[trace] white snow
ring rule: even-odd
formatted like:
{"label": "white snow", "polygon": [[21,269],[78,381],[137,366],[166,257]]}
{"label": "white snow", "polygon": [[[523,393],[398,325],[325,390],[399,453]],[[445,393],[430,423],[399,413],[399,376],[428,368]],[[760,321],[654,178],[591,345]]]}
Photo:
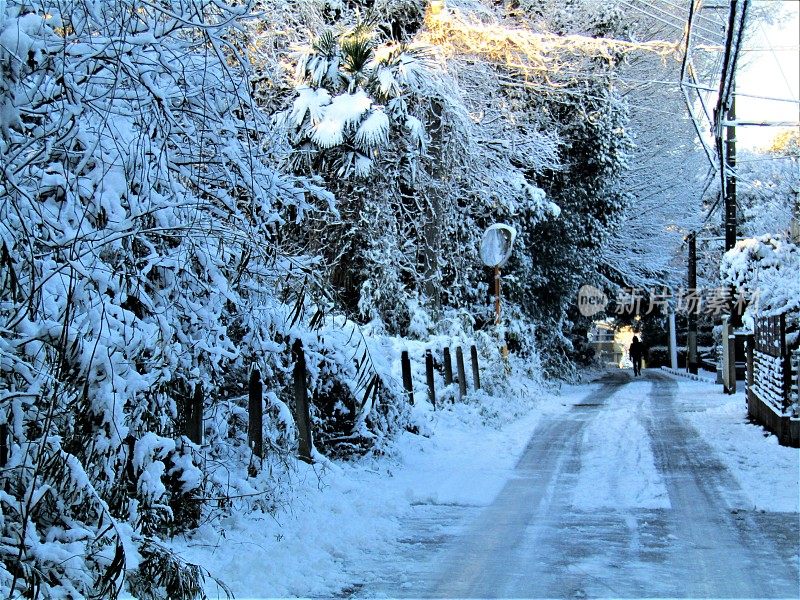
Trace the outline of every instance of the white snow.
{"label": "white snow", "polygon": [[392,70],[388,69],[381,69],[377,71],[377,77],[380,84],[380,90],[385,95],[399,95],[401,88],[394,76]]}
{"label": "white snow", "polygon": [[[525,416],[500,428],[482,426],[480,406],[465,403],[431,414],[432,437],[404,434],[398,442],[393,456],[352,463],[329,463],[313,466],[301,465],[292,484],[293,505],[276,515],[233,516],[215,526],[205,525],[192,537],[176,540],[174,547],[190,562],[199,563],[230,586],[237,598],[263,598],[297,596],[330,596],[352,583],[348,576],[375,553],[383,552],[404,534],[404,515],[420,504],[489,505],[503,487],[542,414],[564,411],[572,395],[531,399],[527,397],[509,398],[504,401],[509,413],[514,405],[531,407]],[[216,584],[209,580],[206,585],[207,594],[216,594]],[[582,387],[573,393],[585,394]]]}
{"label": "white snow", "polygon": [[424,147],[426,142],[426,138],[424,125],[417,117],[410,116],[406,119],[405,126],[412,135],[413,139],[418,143],[420,147]]}
{"label": "white snow", "polygon": [[581,447],[581,469],[574,489],[573,504],[576,508],[589,510],[595,508],[670,508],[666,486],[656,467],[649,437],[638,416],[637,403],[650,392],[650,382],[639,381],[628,384],[608,400],[610,407],[603,410],[591,421],[584,432]]}
{"label": "white snow", "polygon": [[367,177],[371,171],[373,162],[370,158],[361,154],[356,154],[354,165],[354,172],[357,177]]}
{"label": "white snow", "polygon": [[388,142],[390,123],[389,118],[383,110],[379,109],[373,109],[370,113],[362,122],[357,131],[356,138],[358,142],[367,146],[379,146]]}
{"label": "white snow", "polygon": [[372,101],[366,93],[360,90],[352,94],[342,94],[334,97],[330,105],[326,106],[322,120],[314,126],[313,141],[322,148],[330,148],[343,143],[345,128],[353,125],[359,121],[364,113],[371,107]]}
{"label": "white snow", "polygon": [[691,409],[685,415],[735,478],[750,502],[749,506],[739,507],[745,509],[755,509],[770,512],[800,512],[800,450],[779,445],[776,435],[766,434],[762,427],[751,423],[747,420],[745,398],[739,381],[739,391],[733,395],[726,395],[721,392],[721,386],[705,381],[700,382],[680,380],[678,397],[682,403],[691,403]]}
{"label": "white snow", "polygon": [[329,105],[331,101],[330,95],[327,90],[323,89],[316,90],[307,86],[300,86],[297,90],[298,95],[293,104],[292,110],[289,117],[290,122],[296,127],[300,126],[305,118],[307,111],[310,116],[311,123],[316,124],[320,122],[324,115],[324,107]]}
{"label": "white snow", "polygon": [[[290,485],[293,503],[275,515],[234,515],[219,523],[205,525],[192,537],[178,538],[173,545],[188,561],[198,563],[227,583],[238,598],[334,596],[351,586],[353,574],[374,567],[374,555],[388,554],[407,533],[406,521],[419,505],[487,507],[514,474],[514,467],[541,418],[563,414],[600,385],[565,386],[559,395],[531,388],[512,397],[493,399],[507,414],[500,427],[486,427],[481,407],[473,403],[456,404],[443,411],[428,413],[431,437],[405,434],[397,441],[393,455],[347,463],[324,462],[314,466],[300,465]],[[657,471],[643,417],[651,382],[627,383],[592,415],[580,441],[581,466],[576,478],[572,503],[577,509],[670,509],[665,484]],[[675,409],[681,418],[687,418],[732,473],[755,508],[767,511],[798,511],[798,451],[778,446],[774,438],[764,437],[760,428],[745,423],[743,395],[726,396],[712,383],[680,380]],[[207,594],[216,594],[215,584],[209,580],[206,585]],[[514,421],[510,415],[523,414]]]}
{"label": "white snow", "polygon": [[724,254],[720,267],[720,274],[723,283],[734,286],[749,301],[748,314],[753,315],[762,310],[766,315],[795,312],[800,306],[800,248],[779,236],[765,235],[760,237],[747,239],[737,242],[736,246]]}

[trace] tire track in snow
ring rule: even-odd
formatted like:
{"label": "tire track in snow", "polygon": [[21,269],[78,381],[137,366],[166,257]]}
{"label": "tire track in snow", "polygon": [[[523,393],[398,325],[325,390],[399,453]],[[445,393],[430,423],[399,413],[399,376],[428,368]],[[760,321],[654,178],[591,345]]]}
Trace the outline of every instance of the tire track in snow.
{"label": "tire track in snow", "polygon": [[[403,564],[379,570],[383,580],[367,583],[356,595],[360,597],[563,598],[608,597],[797,597],[798,571],[793,555],[798,549],[797,515],[762,514],[740,509],[747,506],[737,482],[675,406],[676,382],[652,370],[634,381],[621,372],[566,413],[539,423],[509,480],[491,505],[482,509],[431,507],[425,512],[436,516],[421,528],[445,528],[448,533],[421,554],[398,556]],[[455,534],[453,524],[464,523]],[[782,546],[780,540],[795,540]]]}
{"label": "tire track in snow", "polygon": [[681,592],[687,597],[748,598],[797,597],[800,587],[796,567],[788,562],[782,565],[776,559],[780,554],[752,516],[740,509],[748,504],[734,477],[716,457],[712,449],[676,411],[674,405],[677,383],[667,376],[656,373],[650,399],[652,416],[647,424],[657,465],[666,482],[672,510],[668,514],[673,540],[671,547],[675,577],[682,579]]}
{"label": "tire track in snow", "polygon": [[519,581],[528,581],[531,567],[524,552],[522,561],[517,550],[527,545],[531,538],[539,538],[542,532],[536,532],[542,523],[547,523],[557,489],[558,474],[564,470],[565,464],[577,455],[582,431],[597,411],[628,379],[621,377],[612,377],[598,390],[589,394],[583,402],[576,405],[567,415],[543,424],[537,428],[516,467],[517,476],[508,482],[492,505],[487,508],[458,543],[456,550],[445,562],[438,580],[424,597],[491,597],[520,596]]}

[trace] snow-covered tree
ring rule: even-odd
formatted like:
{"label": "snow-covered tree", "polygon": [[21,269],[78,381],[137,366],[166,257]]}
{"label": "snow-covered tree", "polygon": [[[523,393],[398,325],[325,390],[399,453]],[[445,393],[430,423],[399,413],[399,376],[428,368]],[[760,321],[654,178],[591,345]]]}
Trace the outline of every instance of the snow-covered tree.
{"label": "snow-covered tree", "polygon": [[[651,223],[667,245],[680,238],[668,232],[675,215],[665,208],[666,181],[647,204],[649,189],[630,189],[635,177],[622,181],[625,164],[633,155],[632,136],[639,135],[645,148],[650,130],[631,128],[630,113],[638,108],[620,83],[628,55],[636,52],[653,56],[648,69],[674,50],[674,42],[660,40],[654,33],[650,41],[634,41],[620,6],[588,1],[576,2],[573,12],[555,2],[527,2],[511,7],[454,0],[439,13],[427,12],[423,26],[417,29],[417,10],[408,11],[402,35],[393,35],[390,14],[403,3],[379,3],[359,21],[343,6],[333,12],[334,32],[320,32],[299,56],[300,85],[286,114],[304,121],[292,122],[295,172],[323,175],[327,187],[336,194],[343,217],[340,224],[321,224],[300,233],[319,247],[326,245],[330,276],[352,314],[383,320],[392,331],[403,331],[409,320],[409,299],[420,293],[430,308],[464,307],[477,316],[477,324],[492,322],[486,294],[488,278],[475,252],[483,227],[496,221],[510,222],[520,231],[519,245],[510,265],[509,296],[526,315],[540,320],[543,328],[557,331],[580,283],[600,268],[607,281],[650,282],[665,272],[667,251],[644,252],[638,260],[618,260],[626,247],[648,238],[645,231]],[[421,48],[427,47],[424,60],[406,63],[419,68],[413,81],[399,81],[390,99],[375,86],[390,66],[378,57],[401,56],[406,48]],[[424,135],[412,141],[388,107],[401,99],[419,122]],[[663,135],[663,152],[676,164],[684,155],[683,136]],[[630,239],[615,233],[626,210],[629,219],[656,212],[658,218],[627,229]],[[386,135],[368,145],[357,133],[370,116]],[[325,118],[346,106],[358,113],[348,122]],[[696,185],[692,176],[681,176],[679,182],[693,182],[679,194],[683,207]],[[643,179],[652,179],[663,161],[652,161]],[[333,138],[327,138],[326,126],[338,122]],[[560,213],[563,224],[542,224]],[[360,220],[370,231],[352,226]],[[412,44],[399,46],[392,38]],[[364,72],[354,76],[353,65]]]}
{"label": "snow-covered tree", "polygon": [[[475,255],[482,228],[491,223],[490,212],[501,218],[522,211],[532,211],[538,221],[554,210],[513,161],[530,169],[556,163],[555,141],[533,125],[526,131],[510,124],[508,111],[497,119],[487,119],[488,128],[468,117],[471,111],[493,111],[492,96],[482,98],[459,91],[460,81],[442,72],[433,46],[410,46],[380,41],[380,23],[359,24],[338,34],[325,32],[297,56],[300,85],[288,117],[294,148],[293,165],[298,173],[323,174],[327,187],[336,193],[342,223],[319,225],[327,234],[313,236],[332,267],[330,278],[345,297],[345,303],[363,318],[380,320],[392,331],[405,331],[412,317],[408,309],[413,298],[423,296],[430,310],[484,301],[480,288],[484,274]],[[497,90],[497,76],[482,68],[476,77],[466,73],[458,78],[469,84],[487,76]]]}
{"label": "snow-covered tree", "polygon": [[800,309],[800,279],[797,275],[800,271],[800,247],[783,238],[769,235],[739,241],[734,248],[724,254],[720,267],[721,283],[736,290],[745,300],[749,316],[762,315],[791,314],[796,323]]}
{"label": "snow-covered tree", "polygon": [[744,153],[737,165],[737,204],[741,208],[740,230],[746,239],[739,241],[734,248],[723,255],[719,269],[721,284],[732,287],[743,296],[748,305],[748,315],[788,313],[795,328],[800,307],[800,249],[791,237],[790,224],[800,211],[800,147],[798,134],[791,131],[778,136],[768,150],[762,153]]}
{"label": "snow-covered tree", "polygon": [[361,23],[339,34],[327,30],[297,54],[297,92],[291,107],[284,117],[291,132],[290,139],[294,148],[290,164],[296,172],[323,177],[327,188],[335,193],[340,217],[337,223],[318,222],[319,232],[308,236],[311,248],[324,256],[329,268],[329,278],[341,292],[345,307],[365,317],[382,319],[394,331],[408,323],[409,317],[403,301],[405,286],[412,288],[420,266],[419,249],[408,246],[418,234],[426,210],[411,193],[419,178],[420,163],[427,144],[427,135],[420,115],[423,111],[419,91],[425,76],[425,58],[422,51],[396,44],[380,44],[374,24]]}
{"label": "snow-covered tree", "polygon": [[[629,130],[633,144],[621,185],[631,199],[602,253],[602,271],[609,285],[641,288],[645,290],[674,286],[685,276],[684,260],[675,260],[686,233],[700,226],[703,216],[702,195],[709,178],[709,163],[703,151],[680,87],[685,25],[688,9],[664,3],[652,10],[637,3],[620,3],[616,5],[626,26],[623,35],[628,39],[673,42],[675,51],[665,55],[644,52],[628,55],[620,64],[616,80],[617,87],[630,106]],[[706,71],[713,75],[715,53],[699,49],[693,52],[693,76],[705,79]],[[719,16],[704,13],[697,16],[696,26],[705,32],[715,30]]]}
{"label": "snow-covered tree", "polygon": [[[789,133],[778,137],[770,148],[759,152],[746,151],[739,153],[735,172],[737,183],[737,236],[753,239],[769,236],[789,240],[792,221],[800,210],[798,195],[800,191],[800,154],[797,149],[796,135]],[[724,226],[722,219],[719,178],[717,176],[707,191],[705,199],[705,209],[709,217],[703,228],[704,236],[721,240],[724,235]],[[719,284],[720,266],[723,259],[724,248],[721,243],[711,243],[699,257],[698,275],[704,280],[706,286],[715,286]]]}
{"label": "snow-covered tree", "polygon": [[247,68],[231,35],[246,8],[217,1],[187,0],[162,4],[133,0],[0,3],[0,238],[1,422],[8,425],[10,455],[0,474],[0,589],[4,596],[115,597],[126,580],[137,597],[193,597],[200,593],[201,567],[182,563],[159,542],[158,536],[195,525],[208,472],[200,470],[199,448],[184,436],[187,405],[200,388],[212,400],[239,383],[251,360],[281,364],[279,338],[288,333],[287,291],[275,285],[290,268],[303,267],[303,257],[287,258],[275,239],[279,225],[315,207],[310,196],[331,199],[312,185],[274,169],[276,141],[268,117],[256,109],[249,95]]}
{"label": "snow-covered tree", "polygon": [[778,136],[766,152],[747,152],[742,154],[737,162],[737,203],[741,209],[741,230],[744,235],[757,237],[768,233],[786,235],[789,231],[792,218],[800,214],[800,133],[789,131]]}

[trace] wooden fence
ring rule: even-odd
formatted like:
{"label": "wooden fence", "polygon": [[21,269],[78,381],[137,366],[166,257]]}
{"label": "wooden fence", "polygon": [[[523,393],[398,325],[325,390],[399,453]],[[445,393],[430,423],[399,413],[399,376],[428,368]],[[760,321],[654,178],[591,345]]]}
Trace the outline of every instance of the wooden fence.
{"label": "wooden fence", "polygon": [[[301,340],[296,340],[292,346],[293,372],[293,390],[295,409],[294,416],[299,435],[298,454],[303,461],[311,462],[313,446],[308,394],[308,377],[305,354]],[[180,396],[177,430],[195,444],[203,445],[203,413],[205,394],[202,383],[197,382],[190,392]],[[255,458],[264,458],[263,425],[263,384],[260,371],[254,367],[250,372],[248,386],[248,442]],[[459,400],[467,395],[469,386],[467,380],[464,353],[461,347],[455,348],[456,362],[456,372],[454,377],[450,348],[446,346],[443,350],[441,366],[445,387],[457,382]],[[424,362],[428,397],[435,410],[437,402],[437,395],[435,387],[435,373],[438,364],[429,348],[421,358]],[[411,361],[408,351],[402,351],[401,356],[402,383],[409,402],[414,404],[414,396]],[[472,388],[476,390],[481,388],[477,348],[473,344],[470,349]],[[0,468],[6,465],[8,458],[8,424],[0,424]]]}
{"label": "wooden fence", "polygon": [[800,381],[800,356],[796,344],[791,348],[787,343],[786,320],[785,315],[756,318],[753,335],[747,337],[747,393],[748,415],[755,421],[777,435],[781,444],[800,447],[800,416],[797,409],[800,404]]}
{"label": "wooden fence", "polygon": [[[448,386],[454,383],[458,384],[458,394],[459,400],[464,398],[468,392],[468,385],[463,351],[461,347],[456,347],[455,351],[456,357],[456,373],[454,378],[450,348],[446,346],[443,350],[443,360],[442,364],[444,385]],[[435,362],[432,351],[427,349],[424,356],[427,390],[429,399],[435,410],[437,394],[435,387]],[[411,361],[408,351],[401,351],[401,370],[404,389],[410,403],[414,404],[414,397]],[[472,388],[476,390],[481,389],[479,359],[476,345],[472,345],[470,349]]]}

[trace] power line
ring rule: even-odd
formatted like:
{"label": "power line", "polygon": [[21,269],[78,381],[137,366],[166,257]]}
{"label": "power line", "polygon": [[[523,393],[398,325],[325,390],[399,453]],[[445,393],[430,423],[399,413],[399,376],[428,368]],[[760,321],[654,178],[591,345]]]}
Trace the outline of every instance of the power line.
{"label": "power line", "polygon": [[[663,14],[667,15],[671,18],[679,19],[680,22],[683,23],[683,18],[679,17],[668,11],[650,2],[646,2],[645,0],[637,0],[649,8],[650,8],[658,11]],[[695,24],[696,29],[698,29],[712,36],[709,41],[713,44],[713,37],[719,34],[707,29],[699,25]],[[683,8],[665,1],[665,3],[676,8],[677,8],[683,12]],[[683,33],[685,28],[682,24],[679,28]]]}
{"label": "power line", "polygon": [[736,126],[781,127],[800,127],[800,122],[784,122],[776,121],[772,122],[766,121],[758,122],[734,120],[736,121],[723,121],[722,126]]}
{"label": "power line", "polygon": [[[662,23],[677,29],[683,34],[684,29],[682,26],[666,20],[645,10],[642,8],[631,4],[625,0],[619,0],[621,4],[622,4],[651,18]],[[702,40],[710,44],[714,44],[713,40],[702,38]],[[700,37],[698,34],[698,38]]]}
{"label": "power line", "polygon": [[[728,175],[726,167],[727,160],[723,145],[723,118],[734,118],[733,114],[725,115],[728,111],[732,111],[734,97],[731,96],[735,83],[736,68],[742,41],[749,4],[749,0],[743,0],[741,12],[738,11],[738,0],[730,0],[730,6],[728,26],[722,70],[716,106],[714,112],[714,137],[720,164],[720,171],[722,196],[728,198],[730,191],[735,190],[735,179],[731,180],[731,190],[728,187]],[[735,148],[735,139],[730,137],[729,130],[728,147],[731,149]],[[726,199],[726,216],[729,208],[734,206]]]}
{"label": "power line", "polygon": [[758,48],[746,48],[742,50],[745,52],[770,52],[774,53],[781,52],[792,52],[796,53],[800,50],[800,46],[780,46],[782,47]]}
{"label": "power line", "polygon": [[[701,19],[706,19],[711,27],[722,25],[718,22],[716,22],[712,19],[702,14],[699,9],[702,7],[700,2],[696,2],[698,8],[696,16]],[[663,0],[664,3],[668,5],[678,9],[683,12],[684,8],[666,0]],[[695,6],[695,2],[690,2],[691,6]],[[714,33],[709,30],[704,30],[712,33]]]}
{"label": "power line", "polygon": [[[716,133],[721,135],[721,126],[720,122],[723,112],[729,104],[731,91],[735,77],[736,68],[746,15],[749,0],[744,0],[741,14],[737,15],[738,0],[731,0],[727,34],[726,38],[722,72],[720,81],[719,92],[715,114]],[[736,32],[737,19],[739,27],[738,34]]]}
{"label": "power line", "polygon": [[[771,50],[779,71],[787,87],[791,94],[792,87],[781,65],[781,61],[777,59],[776,51]],[[765,40],[769,48],[772,49],[772,47],[768,37],[765,32],[762,24],[758,23],[759,27],[764,35]],[[793,96],[793,99],[797,100],[797,98]]]}
{"label": "power line", "polygon": [[740,159],[736,162],[741,163],[745,163],[764,162],[782,160],[798,160],[798,157],[794,155],[783,155],[775,156],[769,155],[771,156],[762,156],[759,158]]}
{"label": "power line", "polygon": [[[772,97],[735,91],[733,93],[734,96],[744,97],[762,100],[798,104],[800,104],[800,100],[794,99]],[[683,82],[683,85],[696,89],[709,92],[716,92],[717,90],[713,88],[692,83]]]}

